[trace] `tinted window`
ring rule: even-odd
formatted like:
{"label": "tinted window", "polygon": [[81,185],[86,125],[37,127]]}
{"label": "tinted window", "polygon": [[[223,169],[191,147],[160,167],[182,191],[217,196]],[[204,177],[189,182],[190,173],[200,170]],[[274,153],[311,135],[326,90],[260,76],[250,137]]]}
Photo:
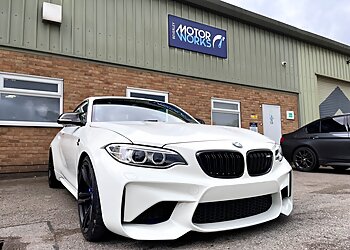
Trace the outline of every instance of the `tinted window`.
{"label": "tinted window", "polygon": [[7,88],[23,89],[28,90],[44,91],[53,92],[58,92],[58,85],[56,84],[50,84],[46,83],[29,81],[12,79],[6,79],[5,77],[4,82],[4,87]]}
{"label": "tinted window", "polygon": [[41,122],[56,122],[60,112],[60,97],[44,97],[23,95],[13,94],[0,94],[0,121],[18,121]]}
{"label": "tinted window", "polygon": [[346,126],[344,122],[345,121],[344,117],[336,117],[334,118],[327,118],[321,121],[321,133],[342,132],[347,132]]}
{"label": "tinted window", "polygon": [[235,127],[239,127],[239,114],[224,113],[220,112],[215,112],[215,111],[212,113],[213,125],[215,125],[230,126]]}
{"label": "tinted window", "polygon": [[319,133],[320,129],[320,122],[318,121],[316,122],[314,122],[308,125],[307,128],[307,132],[311,134],[312,133]]}
{"label": "tinted window", "polygon": [[157,95],[147,94],[143,93],[131,92],[130,95],[130,97],[141,98],[155,100],[161,101],[165,102],[165,96]]}
{"label": "tinted window", "polygon": [[74,112],[79,113],[81,113],[80,118],[82,121],[86,123],[87,121],[87,116],[88,102],[85,102],[81,104],[74,110]]}
{"label": "tinted window", "polygon": [[233,110],[238,111],[239,109],[238,104],[236,103],[228,103],[216,101],[214,101],[213,104],[213,108],[222,109]]}

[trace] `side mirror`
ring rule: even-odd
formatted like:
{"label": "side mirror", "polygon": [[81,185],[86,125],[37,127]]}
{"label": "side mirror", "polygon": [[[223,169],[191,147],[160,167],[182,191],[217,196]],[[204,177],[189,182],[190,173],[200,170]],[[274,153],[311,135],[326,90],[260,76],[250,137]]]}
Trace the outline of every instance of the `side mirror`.
{"label": "side mirror", "polygon": [[62,113],[58,118],[57,123],[60,124],[65,125],[69,125],[84,126],[85,124],[86,123],[82,121],[81,117],[81,113]]}
{"label": "side mirror", "polygon": [[195,118],[197,117],[194,118],[201,124],[205,124],[204,120],[203,120],[199,118]]}

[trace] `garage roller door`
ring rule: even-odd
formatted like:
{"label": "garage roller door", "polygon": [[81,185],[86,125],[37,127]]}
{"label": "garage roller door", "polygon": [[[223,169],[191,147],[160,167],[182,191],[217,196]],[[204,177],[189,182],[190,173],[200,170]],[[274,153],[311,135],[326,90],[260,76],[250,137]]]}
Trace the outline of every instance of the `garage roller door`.
{"label": "garage roller door", "polygon": [[329,78],[318,77],[317,81],[318,81],[319,106],[320,118],[330,116],[347,113],[350,113],[350,82],[341,81]]}

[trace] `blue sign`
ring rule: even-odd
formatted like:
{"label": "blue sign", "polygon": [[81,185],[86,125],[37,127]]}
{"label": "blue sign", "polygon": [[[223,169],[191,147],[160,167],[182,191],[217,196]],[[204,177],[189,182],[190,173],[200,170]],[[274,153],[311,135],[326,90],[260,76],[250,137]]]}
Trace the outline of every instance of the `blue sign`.
{"label": "blue sign", "polygon": [[175,47],[198,52],[215,56],[223,58],[227,58],[227,50],[226,31],[221,29],[188,20],[171,15],[168,15],[168,34],[169,46]]}

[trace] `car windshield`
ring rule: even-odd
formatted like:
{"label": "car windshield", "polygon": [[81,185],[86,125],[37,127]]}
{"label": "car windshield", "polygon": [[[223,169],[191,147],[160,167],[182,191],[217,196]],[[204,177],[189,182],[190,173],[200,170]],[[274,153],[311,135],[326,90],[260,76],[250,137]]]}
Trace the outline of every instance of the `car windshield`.
{"label": "car windshield", "polygon": [[92,122],[113,122],[136,121],[164,122],[169,123],[199,123],[189,115],[175,106],[170,104],[157,101],[147,100],[123,99],[98,99],[93,102]]}

